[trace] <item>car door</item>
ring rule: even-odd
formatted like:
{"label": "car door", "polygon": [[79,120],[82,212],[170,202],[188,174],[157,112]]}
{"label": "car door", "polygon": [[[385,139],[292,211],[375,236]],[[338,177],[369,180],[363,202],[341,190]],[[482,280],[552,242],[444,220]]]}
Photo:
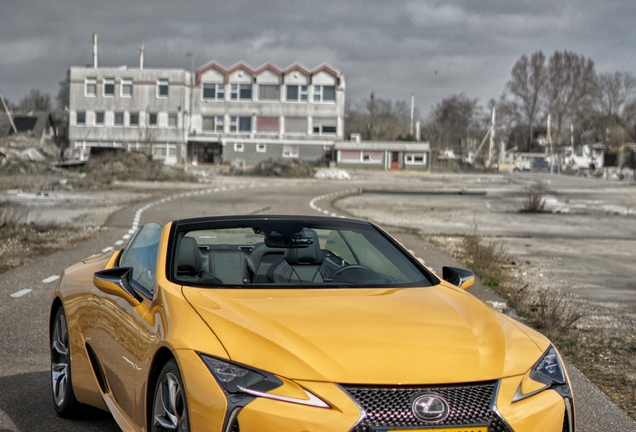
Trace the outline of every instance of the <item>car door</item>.
{"label": "car door", "polygon": [[98,304],[95,328],[91,337],[92,341],[91,345],[103,368],[109,388],[115,401],[126,415],[133,421],[140,416],[136,412],[135,374],[140,371],[139,346],[139,338],[140,322],[145,311],[144,300],[148,301],[152,296],[161,226],[153,223],[142,226],[122,252],[117,267],[132,269],[132,276],[129,281],[132,288],[138,293],[142,303],[138,305],[131,304],[126,298],[101,291],[94,299]]}

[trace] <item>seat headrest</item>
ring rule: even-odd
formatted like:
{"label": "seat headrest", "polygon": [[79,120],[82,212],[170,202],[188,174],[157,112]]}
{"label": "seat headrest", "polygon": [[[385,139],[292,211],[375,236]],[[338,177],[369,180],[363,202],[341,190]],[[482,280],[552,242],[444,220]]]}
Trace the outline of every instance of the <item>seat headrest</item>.
{"label": "seat headrest", "polygon": [[300,248],[292,248],[286,249],[283,257],[290,265],[307,264],[317,265],[321,263],[323,258],[322,252],[320,247],[318,235],[314,230],[308,229],[303,229],[302,234],[304,237],[312,239],[312,243],[308,247]]}
{"label": "seat headrest", "polygon": [[190,237],[184,237],[181,241],[177,259],[177,275],[182,276],[196,276],[201,272],[203,267],[202,262],[202,255],[194,238]]}

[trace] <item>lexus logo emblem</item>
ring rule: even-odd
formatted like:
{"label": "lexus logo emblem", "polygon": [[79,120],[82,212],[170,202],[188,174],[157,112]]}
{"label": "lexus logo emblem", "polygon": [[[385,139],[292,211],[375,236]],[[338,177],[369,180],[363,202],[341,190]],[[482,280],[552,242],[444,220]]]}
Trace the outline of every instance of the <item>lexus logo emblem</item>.
{"label": "lexus logo emblem", "polygon": [[442,421],[448,417],[449,413],[449,406],[445,399],[438,395],[433,393],[427,393],[425,394],[421,394],[414,399],[411,406],[414,414],[418,418],[426,422],[437,422]]}

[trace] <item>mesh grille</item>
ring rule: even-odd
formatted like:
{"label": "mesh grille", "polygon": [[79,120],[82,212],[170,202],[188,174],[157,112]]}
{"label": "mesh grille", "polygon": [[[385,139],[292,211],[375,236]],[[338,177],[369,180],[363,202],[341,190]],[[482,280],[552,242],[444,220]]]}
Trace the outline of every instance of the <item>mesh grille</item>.
{"label": "mesh grille", "polygon": [[[512,432],[491,408],[492,402],[495,396],[496,382],[487,382],[463,385],[402,387],[356,386],[343,385],[341,386],[358,404],[366,413],[360,422],[351,432],[370,432],[376,428],[450,426],[489,425],[489,432]],[[411,408],[411,402],[415,396],[424,392],[436,393],[448,402],[450,410],[449,416],[441,422],[429,423],[423,422],[414,415]]]}

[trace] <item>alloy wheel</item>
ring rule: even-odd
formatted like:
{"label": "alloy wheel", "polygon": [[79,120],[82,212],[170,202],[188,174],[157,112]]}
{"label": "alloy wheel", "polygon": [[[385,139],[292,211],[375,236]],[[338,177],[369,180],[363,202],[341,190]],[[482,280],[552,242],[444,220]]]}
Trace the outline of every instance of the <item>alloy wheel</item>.
{"label": "alloy wheel", "polygon": [[164,367],[155,391],[153,414],[153,430],[162,431],[189,431],[189,425],[186,400],[179,372],[173,360]]}

